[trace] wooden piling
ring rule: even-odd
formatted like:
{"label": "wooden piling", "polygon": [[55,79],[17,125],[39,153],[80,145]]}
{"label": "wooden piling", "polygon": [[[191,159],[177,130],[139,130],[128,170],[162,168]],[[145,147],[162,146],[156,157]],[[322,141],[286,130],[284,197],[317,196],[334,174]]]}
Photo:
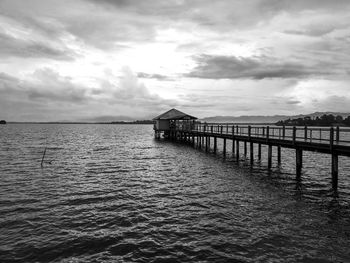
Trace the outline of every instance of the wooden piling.
{"label": "wooden piling", "polygon": [[293,144],[296,144],[296,128],[297,127],[293,126],[293,133],[292,138],[293,140]]}
{"label": "wooden piling", "polygon": [[248,142],[244,141],[244,156],[247,157],[247,143]]}
{"label": "wooden piling", "polygon": [[277,158],[278,164],[281,164],[281,146],[277,146]]}
{"label": "wooden piling", "polygon": [[233,125],[232,127],[232,152],[233,156],[235,152],[235,130]]}
{"label": "wooden piling", "polygon": [[254,147],[253,142],[250,142],[250,164],[253,165],[254,159]]}
{"label": "wooden piling", "polygon": [[239,144],[239,140],[236,140],[236,158],[238,162],[239,160],[239,153],[240,155],[239,149],[240,151],[239,147],[240,145]]}
{"label": "wooden piling", "polygon": [[261,143],[259,143],[258,146],[258,160],[261,160]]}
{"label": "wooden piling", "polygon": [[223,141],[223,154],[225,158],[226,155],[226,138],[224,138]]}
{"label": "wooden piling", "polygon": [[300,181],[301,179],[302,164],[303,160],[303,153],[302,149],[298,148],[296,150],[296,177],[297,181]]}
{"label": "wooden piling", "polygon": [[214,137],[214,153],[218,152],[217,151],[217,137]]}
{"label": "wooden piling", "polygon": [[272,145],[268,145],[268,169],[271,169],[272,165]]}
{"label": "wooden piling", "polygon": [[333,153],[332,156],[332,187],[334,192],[337,192],[338,188],[338,154]]}
{"label": "wooden piling", "polygon": [[[332,186],[333,190],[336,194],[338,186],[338,155],[334,150],[334,129],[332,126],[330,129],[330,147],[332,163],[332,168],[331,166],[332,172]],[[339,127],[337,127],[336,132],[336,142],[340,141],[339,140]]]}
{"label": "wooden piling", "polygon": [[339,143],[340,137],[340,128],[338,125],[336,128],[336,142]]}
{"label": "wooden piling", "polygon": [[235,140],[232,140],[232,153],[234,156],[235,152]]}

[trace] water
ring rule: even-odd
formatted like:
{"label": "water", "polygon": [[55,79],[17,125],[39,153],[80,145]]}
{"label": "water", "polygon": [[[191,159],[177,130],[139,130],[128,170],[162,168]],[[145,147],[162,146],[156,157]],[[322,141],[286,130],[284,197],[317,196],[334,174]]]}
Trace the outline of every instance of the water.
{"label": "water", "polygon": [[[154,141],[152,125],[10,125],[0,126],[0,262],[349,262],[350,232],[350,158],[340,158],[339,197],[334,199],[331,191],[329,158],[323,154],[305,153],[301,186],[295,183],[294,151],[283,150],[281,167],[274,162],[272,172],[267,172],[266,155],[251,168],[248,161],[242,157],[239,163],[229,154],[224,161],[222,155],[208,154],[185,145],[162,141]],[[42,169],[40,164],[46,145],[47,149]]]}

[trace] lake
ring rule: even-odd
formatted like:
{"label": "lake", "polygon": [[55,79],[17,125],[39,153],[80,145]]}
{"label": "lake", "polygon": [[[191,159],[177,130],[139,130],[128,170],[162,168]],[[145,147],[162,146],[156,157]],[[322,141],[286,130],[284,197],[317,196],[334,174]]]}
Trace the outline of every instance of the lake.
{"label": "lake", "polygon": [[[267,170],[267,151],[263,148],[262,162],[255,161],[252,168],[242,155],[238,163],[232,154],[228,143],[226,158],[199,150],[186,145],[154,139],[153,125],[37,124],[10,124],[0,126],[0,262],[350,262],[350,158],[339,157],[339,197],[335,198],[331,190],[330,157],[326,155],[305,152],[301,185],[295,182],[295,158],[293,150],[282,150],[282,164],[278,166],[275,151],[272,171]],[[45,147],[46,151],[42,168],[41,163]],[[219,150],[223,146],[219,140]]]}

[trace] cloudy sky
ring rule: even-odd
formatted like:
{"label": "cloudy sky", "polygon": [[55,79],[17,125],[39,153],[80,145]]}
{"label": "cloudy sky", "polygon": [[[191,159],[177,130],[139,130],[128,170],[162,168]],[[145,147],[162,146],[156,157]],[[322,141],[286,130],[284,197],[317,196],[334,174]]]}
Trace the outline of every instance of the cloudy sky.
{"label": "cloudy sky", "polygon": [[344,0],[229,0],[190,0],[142,0],[0,0],[0,118],[15,121],[35,121],[80,120],[101,116],[130,116],[134,118],[148,118],[174,107],[193,115],[200,117],[219,115],[263,115],[311,113],[317,111],[333,111],[350,112],[350,0]]}

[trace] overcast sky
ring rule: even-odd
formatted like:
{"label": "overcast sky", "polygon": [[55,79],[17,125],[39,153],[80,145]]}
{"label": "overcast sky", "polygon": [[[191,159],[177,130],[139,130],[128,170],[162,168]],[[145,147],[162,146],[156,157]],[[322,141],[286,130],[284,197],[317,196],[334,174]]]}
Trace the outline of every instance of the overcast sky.
{"label": "overcast sky", "polygon": [[79,120],[100,116],[130,116],[136,118],[146,118],[154,116],[173,107],[199,117],[219,115],[262,115],[311,113],[317,111],[331,111],[350,112],[350,0],[225,0],[221,1],[205,0],[182,1],[154,0],[0,0],[0,119],[16,121],[36,121]]}

